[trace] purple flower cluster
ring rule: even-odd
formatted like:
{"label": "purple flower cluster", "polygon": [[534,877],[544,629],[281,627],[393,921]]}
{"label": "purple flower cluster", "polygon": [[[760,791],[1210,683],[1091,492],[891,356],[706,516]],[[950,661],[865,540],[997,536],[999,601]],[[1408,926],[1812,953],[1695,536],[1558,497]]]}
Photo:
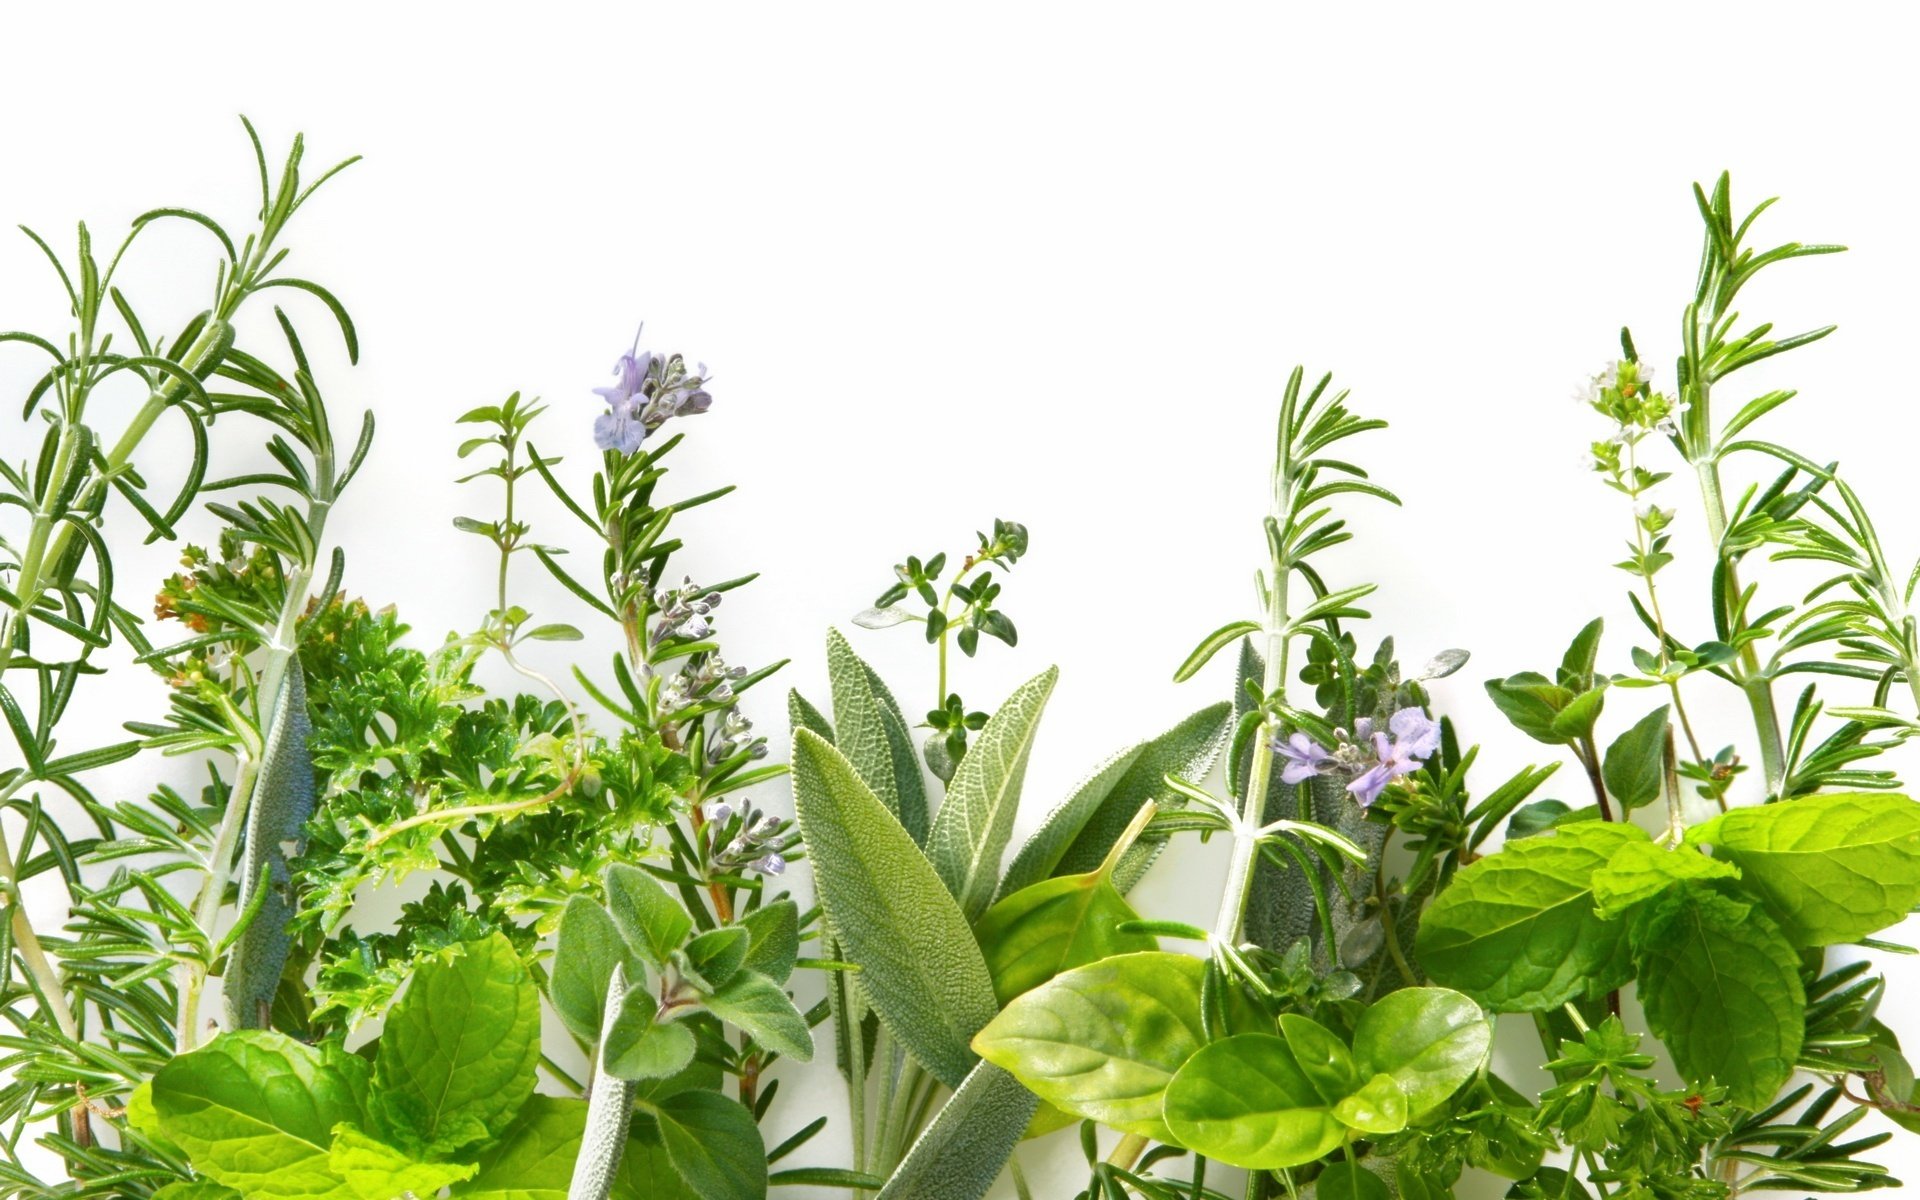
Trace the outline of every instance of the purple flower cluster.
{"label": "purple flower cluster", "polygon": [[1338,747],[1329,751],[1300,731],[1273,743],[1273,750],[1285,760],[1281,776],[1283,783],[1296,784],[1318,775],[1339,772],[1353,776],[1346,788],[1364,808],[1372,804],[1391,781],[1417,769],[1440,747],[1440,728],[1419,707],[1401,708],[1388,719],[1386,731],[1376,730],[1372,718],[1360,718],[1355,722],[1350,741],[1344,734]]}
{"label": "purple flower cluster", "polygon": [[664,356],[638,350],[639,332],[632,349],[614,364],[615,385],[593,389],[609,406],[594,424],[595,443],[602,449],[632,455],[652,431],[673,417],[707,412],[712,398],[704,389],[708,374],[704,363],[689,371],[681,355]]}

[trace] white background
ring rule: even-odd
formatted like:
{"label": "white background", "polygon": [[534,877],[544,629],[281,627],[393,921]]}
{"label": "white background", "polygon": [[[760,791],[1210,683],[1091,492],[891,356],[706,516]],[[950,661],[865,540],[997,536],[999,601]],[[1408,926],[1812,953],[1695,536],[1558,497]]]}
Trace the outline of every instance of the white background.
{"label": "white background", "polygon": [[[1764,433],[1846,467],[1899,561],[1920,553],[1909,349],[1920,236],[1913,231],[1913,27],[1888,9],[1750,5],[1374,9],[1332,17],[1263,7],[968,6],[964,18],[896,7],[730,6],[724,10],[328,4],[324,6],[14,6],[0,32],[0,214],[56,238],[80,215],[106,237],[147,206],[189,204],[245,228],[254,184],[237,111],[251,114],[275,149],[305,129],[313,163],[366,154],[296,222],[289,268],[333,286],[358,318],[366,353],[350,370],[318,311],[291,294],[341,425],[374,407],[380,440],[335,523],[356,592],[399,607],[426,645],[489,607],[490,551],[449,527],[456,512],[492,515],[487,489],[455,487],[456,414],[521,388],[552,404],[537,441],[586,471],[595,387],[644,317],[648,344],[712,364],[715,409],[686,428],[670,491],[739,482],[739,495],[687,522],[696,574],[764,573],[721,611],[731,659],[794,658],[780,680],[824,700],[822,631],[869,603],[904,554],[963,548],[996,515],[1027,522],[1034,544],[1003,597],[1023,639],[958,667],[957,685],[983,705],[1051,662],[1063,672],[1030,773],[1024,829],[1105,753],[1227,693],[1226,664],[1181,688],[1168,677],[1198,635],[1249,610],[1275,402],[1292,364],[1336,371],[1359,409],[1393,424],[1350,450],[1407,506],[1348,505],[1360,540],[1329,565],[1336,582],[1379,581],[1367,637],[1393,632],[1410,661],[1458,644],[1476,658],[1436,699],[1484,749],[1482,789],[1548,751],[1504,729],[1476,680],[1550,664],[1582,621],[1608,615],[1607,663],[1623,669],[1631,622],[1615,560],[1630,529],[1626,504],[1576,465],[1599,422],[1567,399],[1630,322],[1650,357],[1669,364],[1698,249],[1690,182],[1732,168],[1738,201],[1785,194],[1759,237],[1844,241],[1853,253],[1784,267],[1750,291],[1749,312],[1790,330],[1837,321],[1840,334],[1740,383],[1804,389]],[[212,283],[208,243],[185,225],[155,234],[126,269],[128,289],[151,323],[176,329]],[[24,238],[0,239],[0,326],[64,330],[55,283]],[[1204,918],[1214,906],[1218,862],[1207,852],[1170,856],[1136,898],[1156,914]],[[932,699],[931,662],[910,633],[854,634],[915,711]],[[159,685],[92,690],[77,720],[103,730],[160,711]],[[1667,575],[1668,613],[1689,640],[1709,636],[1698,554]],[[843,1106],[831,1071],[791,1078],[775,1135]],[[120,556],[123,597],[136,598],[171,567],[166,547]],[[1677,547],[1699,550],[1699,501],[1677,478],[1660,500],[1679,509]],[[553,619],[584,619],[569,599],[524,572],[520,594]],[[1714,746],[1744,735],[1740,711],[1701,697]],[[25,351],[0,357],[0,391],[17,399],[30,367]],[[785,724],[771,687],[751,707],[769,733]],[[1920,1164],[1910,1139],[1877,1156],[1910,1176]],[[1069,1136],[1023,1157],[1077,1160]],[[26,453],[20,425],[0,424],[9,459]],[[1889,969],[1910,998],[1920,972],[1897,962]],[[1614,726],[1651,704],[1619,694]],[[1801,580],[1776,576],[1766,596],[1792,598]],[[1911,1008],[1890,1018],[1910,1040],[1920,1035]],[[1570,769],[1547,792],[1578,799]],[[167,442],[143,461],[166,476]],[[1040,1194],[1070,1195],[1065,1169]],[[144,789],[148,764],[118,782]]]}

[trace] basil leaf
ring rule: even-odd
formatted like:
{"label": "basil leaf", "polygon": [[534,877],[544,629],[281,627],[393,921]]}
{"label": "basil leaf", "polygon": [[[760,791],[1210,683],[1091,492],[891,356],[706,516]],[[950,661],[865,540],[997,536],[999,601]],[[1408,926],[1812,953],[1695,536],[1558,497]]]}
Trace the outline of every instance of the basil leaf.
{"label": "basil leaf", "polygon": [[1605,993],[1632,977],[1623,925],[1601,920],[1594,907],[1590,880],[1622,844],[1648,839],[1637,827],[1619,823],[1581,822],[1558,828],[1552,834],[1525,838],[1461,870],[1424,915],[1416,941],[1416,955],[1432,980],[1457,989],[1495,1011],[1545,1011],[1577,997]]}
{"label": "basil leaf", "polygon": [[977,1065],[921,1134],[879,1194],[877,1200],[981,1200],[1005,1166],[1038,1104],[1036,1097],[1014,1077],[988,1061]]}
{"label": "basil leaf", "polygon": [[949,1086],[959,1086],[976,1059],[967,1042],[997,1011],[991,978],[967,922],[937,874],[897,820],[880,803],[836,749],[808,730],[795,733],[792,754],[796,811],[815,872],[816,888],[836,943],[861,969],[854,984],[916,1060]]}
{"label": "basil leaf", "polygon": [[1348,1133],[1298,1061],[1288,1040],[1268,1033],[1235,1035],[1212,1043],[1190,1056],[1165,1090],[1165,1120],[1176,1144],[1222,1162],[1250,1170],[1272,1170],[1307,1164],[1341,1145]]}
{"label": "basil leaf", "polygon": [[926,855],[969,922],[988,907],[998,882],[1001,860],[1011,836],[1028,759],[1043,709],[1057,679],[1057,668],[1050,668],[1017,689],[989,721],[956,770],[927,837]]}
{"label": "basil leaf", "polygon": [[1650,1029],[1666,1043],[1679,1070],[1694,1084],[1713,1079],[1727,1088],[1730,1103],[1753,1110],[1766,1106],[1791,1075],[1803,1042],[1806,1003],[1800,975],[1799,954],[1761,910],[1696,885],[1671,890],[1635,923],[1640,995]]}
{"label": "basil leaf", "polygon": [[161,1135],[187,1153],[199,1175],[261,1200],[357,1200],[329,1164],[334,1126],[364,1121],[365,1061],[314,1048],[274,1031],[242,1031],[221,1035],[202,1048],[173,1058],[158,1070],[152,1082],[151,1104]]}
{"label": "basil leaf", "polygon": [[1853,942],[1900,921],[1920,899],[1920,804],[1905,796],[1886,793],[1843,793],[1813,796],[1727,812],[1687,831],[1688,843],[1712,845],[1715,856],[1731,862],[1743,871],[1745,888],[1764,899],[1790,941],[1803,947]]}
{"label": "basil leaf", "polygon": [[380,1132],[435,1157],[446,1157],[500,1135],[533,1091],[539,1055],[540,996],[527,971],[506,936],[496,932],[485,939],[453,946],[417,967],[404,995],[389,1014],[374,1062],[372,1111]]}
{"label": "basil leaf", "polygon": [[1380,1176],[1360,1165],[1344,1161],[1336,1161],[1326,1165],[1314,1183],[1316,1200],[1389,1200],[1392,1193]]}
{"label": "basil leaf", "polygon": [[1158,950],[1158,942],[1149,934],[1121,932],[1118,925],[1139,918],[1111,882],[1110,872],[1104,869],[1087,874],[1064,876],[1041,881],[995,903],[976,923],[974,932],[984,954],[997,998],[1003,1004],[1066,970],[1120,954]]}
{"label": "basil leaf", "polygon": [[1394,991],[1370,1005],[1355,1024],[1352,1054],[1362,1077],[1384,1074],[1394,1079],[1406,1097],[1410,1120],[1418,1121],[1439,1107],[1481,1070],[1490,1056],[1494,1026],[1475,1002],[1461,993],[1444,988],[1414,987]]}
{"label": "basil leaf", "polygon": [[1168,1141],[1169,1130],[1160,1113],[1166,1084],[1205,1041],[1200,1011],[1200,986],[1205,964],[1188,956],[1158,951],[1117,956],[1069,971],[1016,998],[973,1039],[980,1056],[1006,1069],[1045,1101],[1065,1111],[1128,1132]]}

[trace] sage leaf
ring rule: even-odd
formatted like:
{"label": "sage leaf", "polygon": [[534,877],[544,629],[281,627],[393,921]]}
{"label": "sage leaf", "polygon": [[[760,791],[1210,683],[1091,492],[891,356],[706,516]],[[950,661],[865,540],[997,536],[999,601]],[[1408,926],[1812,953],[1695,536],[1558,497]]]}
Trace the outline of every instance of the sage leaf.
{"label": "sage leaf", "polygon": [[361,1124],[366,1086],[365,1060],[312,1047],[275,1031],[239,1031],[219,1036],[204,1047],[172,1058],[154,1075],[150,1103],[162,1136],[186,1153],[200,1176],[260,1200],[357,1200],[350,1188],[332,1169],[330,1161],[335,1126]]}
{"label": "sage leaf", "polygon": [[858,656],[838,630],[828,630],[827,654],[833,705],[834,743],[882,803],[898,818],[917,844],[924,844],[928,833],[928,812],[924,783],[907,725],[896,701],[872,668]]}
{"label": "sage leaf", "polygon": [[1649,713],[1608,746],[1602,762],[1602,779],[1607,790],[1629,811],[1643,806],[1658,798],[1662,789],[1669,706],[1664,705]]}
{"label": "sage leaf", "polygon": [[534,1090],[539,1053],[539,993],[507,937],[497,932],[485,939],[453,946],[418,966],[404,994],[389,1014],[374,1061],[372,1114],[380,1132],[432,1157],[447,1157],[499,1136]]}
{"label": "sage leaf", "polygon": [[1069,971],[1016,998],[975,1037],[973,1045],[982,1057],[1008,1071],[1045,1101],[1064,1111],[1130,1133],[1170,1141],[1170,1132],[1161,1112],[1167,1083],[1205,1041],[1199,1000],[1204,963],[1188,956],[1158,951],[1117,956]]}
{"label": "sage leaf", "polygon": [[1417,1122],[1440,1107],[1485,1066],[1491,1051],[1494,1026],[1477,1004],[1467,996],[1444,987],[1409,987],[1392,992],[1370,1005],[1355,1024],[1352,1047],[1356,1068],[1364,1078],[1383,1074],[1393,1079],[1406,1097],[1409,1119]]}
{"label": "sage leaf", "polygon": [[879,1193],[878,1200],[981,1200],[999,1176],[1039,1103],[1036,1097],[1010,1074],[989,1062],[980,1062],[924,1130]]}
{"label": "sage leaf", "polygon": [[286,845],[301,839],[315,803],[314,770],[309,744],[311,729],[304,676],[297,657],[290,657],[258,768],[258,780],[247,817],[238,881],[240,904],[247,908],[261,891],[256,909],[228,953],[228,965],[223,981],[225,1004],[231,1025],[236,1028],[261,1028],[267,1026],[266,1014],[279,987],[291,944],[287,928],[295,914]]}
{"label": "sage leaf", "polygon": [[1734,865],[1687,848],[1667,848],[1648,842],[1630,841],[1620,847],[1605,866],[1592,876],[1592,889],[1597,912],[1603,919],[1616,919],[1635,906],[1658,895],[1674,884],[1720,878],[1738,879],[1741,871]]}
{"label": "sage leaf", "polygon": [[788,693],[788,709],[791,730],[810,729],[831,744],[835,740],[832,724],[812,703],[808,701],[796,690],[790,689]]}
{"label": "sage leaf", "polygon": [[1050,668],[1017,689],[989,721],[956,770],[927,838],[927,856],[969,922],[980,915],[990,902],[998,882],[1001,860],[1010,838],[1028,760],[1042,711],[1057,679],[1057,668]]}
{"label": "sage leaf", "polygon": [[1772,920],[1757,908],[1696,885],[1671,890],[1635,923],[1640,996],[1650,1029],[1665,1042],[1681,1072],[1695,1085],[1712,1078],[1728,1089],[1729,1103],[1754,1110],[1765,1107],[1790,1077],[1804,1038],[1806,1000],[1801,982],[1799,955]]}
{"label": "sage leaf", "polygon": [[1430,977],[1498,1012],[1545,1011],[1580,996],[1602,994],[1632,977],[1624,925],[1602,920],[1594,909],[1592,877],[1624,843],[1649,840],[1644,832],[1629,824],[1579,822],[1515,842],[1461,870],[1424,914],[1416,940],[1416,956]]}
{"label": "sage leaf", "polygon": [[1804,947],[1854,942],[1903,919],[1920,899],[1920,803],[1901,795],[1886,793],[1840,793],[1814,796],[1730,811],[1688,830],[1688,843],[1712,845],[1714,855],[1741,868],[1745,888],[1763,898],[1789,940]]}
{"label": "sage leaf", "polygon": [[607,908],[620,932],[634,951],[656,970],[664,969],[674,952],[684,944],[692,930],[692,920],[679,901],[672,896],[661,883],[642,869],[622,864],[616,864],[608,868],[605,879]]}
{"label": "sage leaf", "polygon": [[[1225,702],[1198,710],[1164,732],[1114,756],[1089,776],[1064,803],[1054,809],[1016,854],[999,888],[1000,898],[1048,877],[1093,872],[1142,806],[1151,802],[1165,810],[1181,806],[1185,801],[1165,782],[1169,773],[1188,779],[1204,779],[1223,747],[1231,720],[1231,706]],[[1141,840],[1120,862],[1113,873],[1114,885],[1123,895],[1141,878],[1164,839]]]}
{"label": "sage leaf", "polygon": [[644,1103],[635,1123],[650,1117],[656,1125],[667,1159],[695,1195],[704,1200],[763,1200],[767,1190],[765,1151],[754,1116],[736,1100],[716,1092],[699,1090],[678,1093],[654,1103]]}
{"label": "sage leaf", "polygon": [[806,1021],[784,989],[768,977],[750,970],[741,970],[723,986],[704,997],[705,1006],[721,1019],[752,1036],[759,1045],[785,1057],[801,1062],[810,1061],[813,1051],[813,1040]]}
{"label": "sage leaf", "polygon": [[861,967],[856,986],[910,1054],[940,1080],[956,1088],[975,1064],[969,1041],[998,1011],[990,974],[964,915],[925,856],[835,748],[805,729],[795,732],[792,753],[796,812],[814,867],[816,888],[834,938],[847,958]]}
{"label": "sage leaf", "polygon": [[444,1187],[471,1177],[476,1171],[474,1164],[420,1161],[348,1125],[337,1128],[329,1156],[329,1166],[347,1185],[359,1200],[390,1200],[407,1195],[434,1196]]}
{"label": "sage leaf", "polygon": [[1238,1034],[1206,1045],[1186,1061],[1165,1091],[1165,1118],[1175,1143],[1213,1159],[1249,1170],[1274,1170],[1306,1164],[1337,1148],[1348,1133],[1298,1062],[1288,1040],[1270,1033]]}

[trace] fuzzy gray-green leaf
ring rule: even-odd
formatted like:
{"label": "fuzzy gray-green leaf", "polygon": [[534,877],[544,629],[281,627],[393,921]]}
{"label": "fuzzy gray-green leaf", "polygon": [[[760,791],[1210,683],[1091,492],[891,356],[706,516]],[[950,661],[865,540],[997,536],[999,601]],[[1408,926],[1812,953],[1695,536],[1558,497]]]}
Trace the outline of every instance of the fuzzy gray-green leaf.
{"label": "fuzzy gray-green leaf", "polygon": [[294,914],[285,845],[299,837],[314,808],[314,773],[309,745],[310,725],[304,676],[297,658],[291,658],[264,748],[258,782],[248,816],[238,884],[242,907],[253,901],[259,888],[265,891],[252,918],[229,952],[229,965],[223,981],[227,1012],[234,1028],[264,1027],[266,1011],[279,985],[291,944],[286,929]]}
{"label": "fuzzy gray-green leaf", "polygon": [[986,1194],[1002,1170],[1038,1105],[1038,1099],[1010,1074],[992,1063],[980,1062],[926,1128],[880,1192],[877,1200],[978,1200]]}
{"label": "fuzzy gray-green leaf", "polygon": [[1057,679],[1057,669],[1050,668],[1017,689],[990,720],[956,771],[927,840],[927,856],[970,922],[989,906],[999,879],[1000,864],[1010,837],[1031,748],[1043,708]]}
{"label": "fuzzy gray-green leaf", "polygon": [[795,733],[792,755],[797,815],[814,867],[817,890],[837,945],[860,969],[856,985],[901,1043],[932,1073],[950,1086],[958,1086],[974,1065],[970,1039],[997,1011],[990,975],[966,919],[937,874],[897,820],[870,791],[844,756],[811,731]]}

